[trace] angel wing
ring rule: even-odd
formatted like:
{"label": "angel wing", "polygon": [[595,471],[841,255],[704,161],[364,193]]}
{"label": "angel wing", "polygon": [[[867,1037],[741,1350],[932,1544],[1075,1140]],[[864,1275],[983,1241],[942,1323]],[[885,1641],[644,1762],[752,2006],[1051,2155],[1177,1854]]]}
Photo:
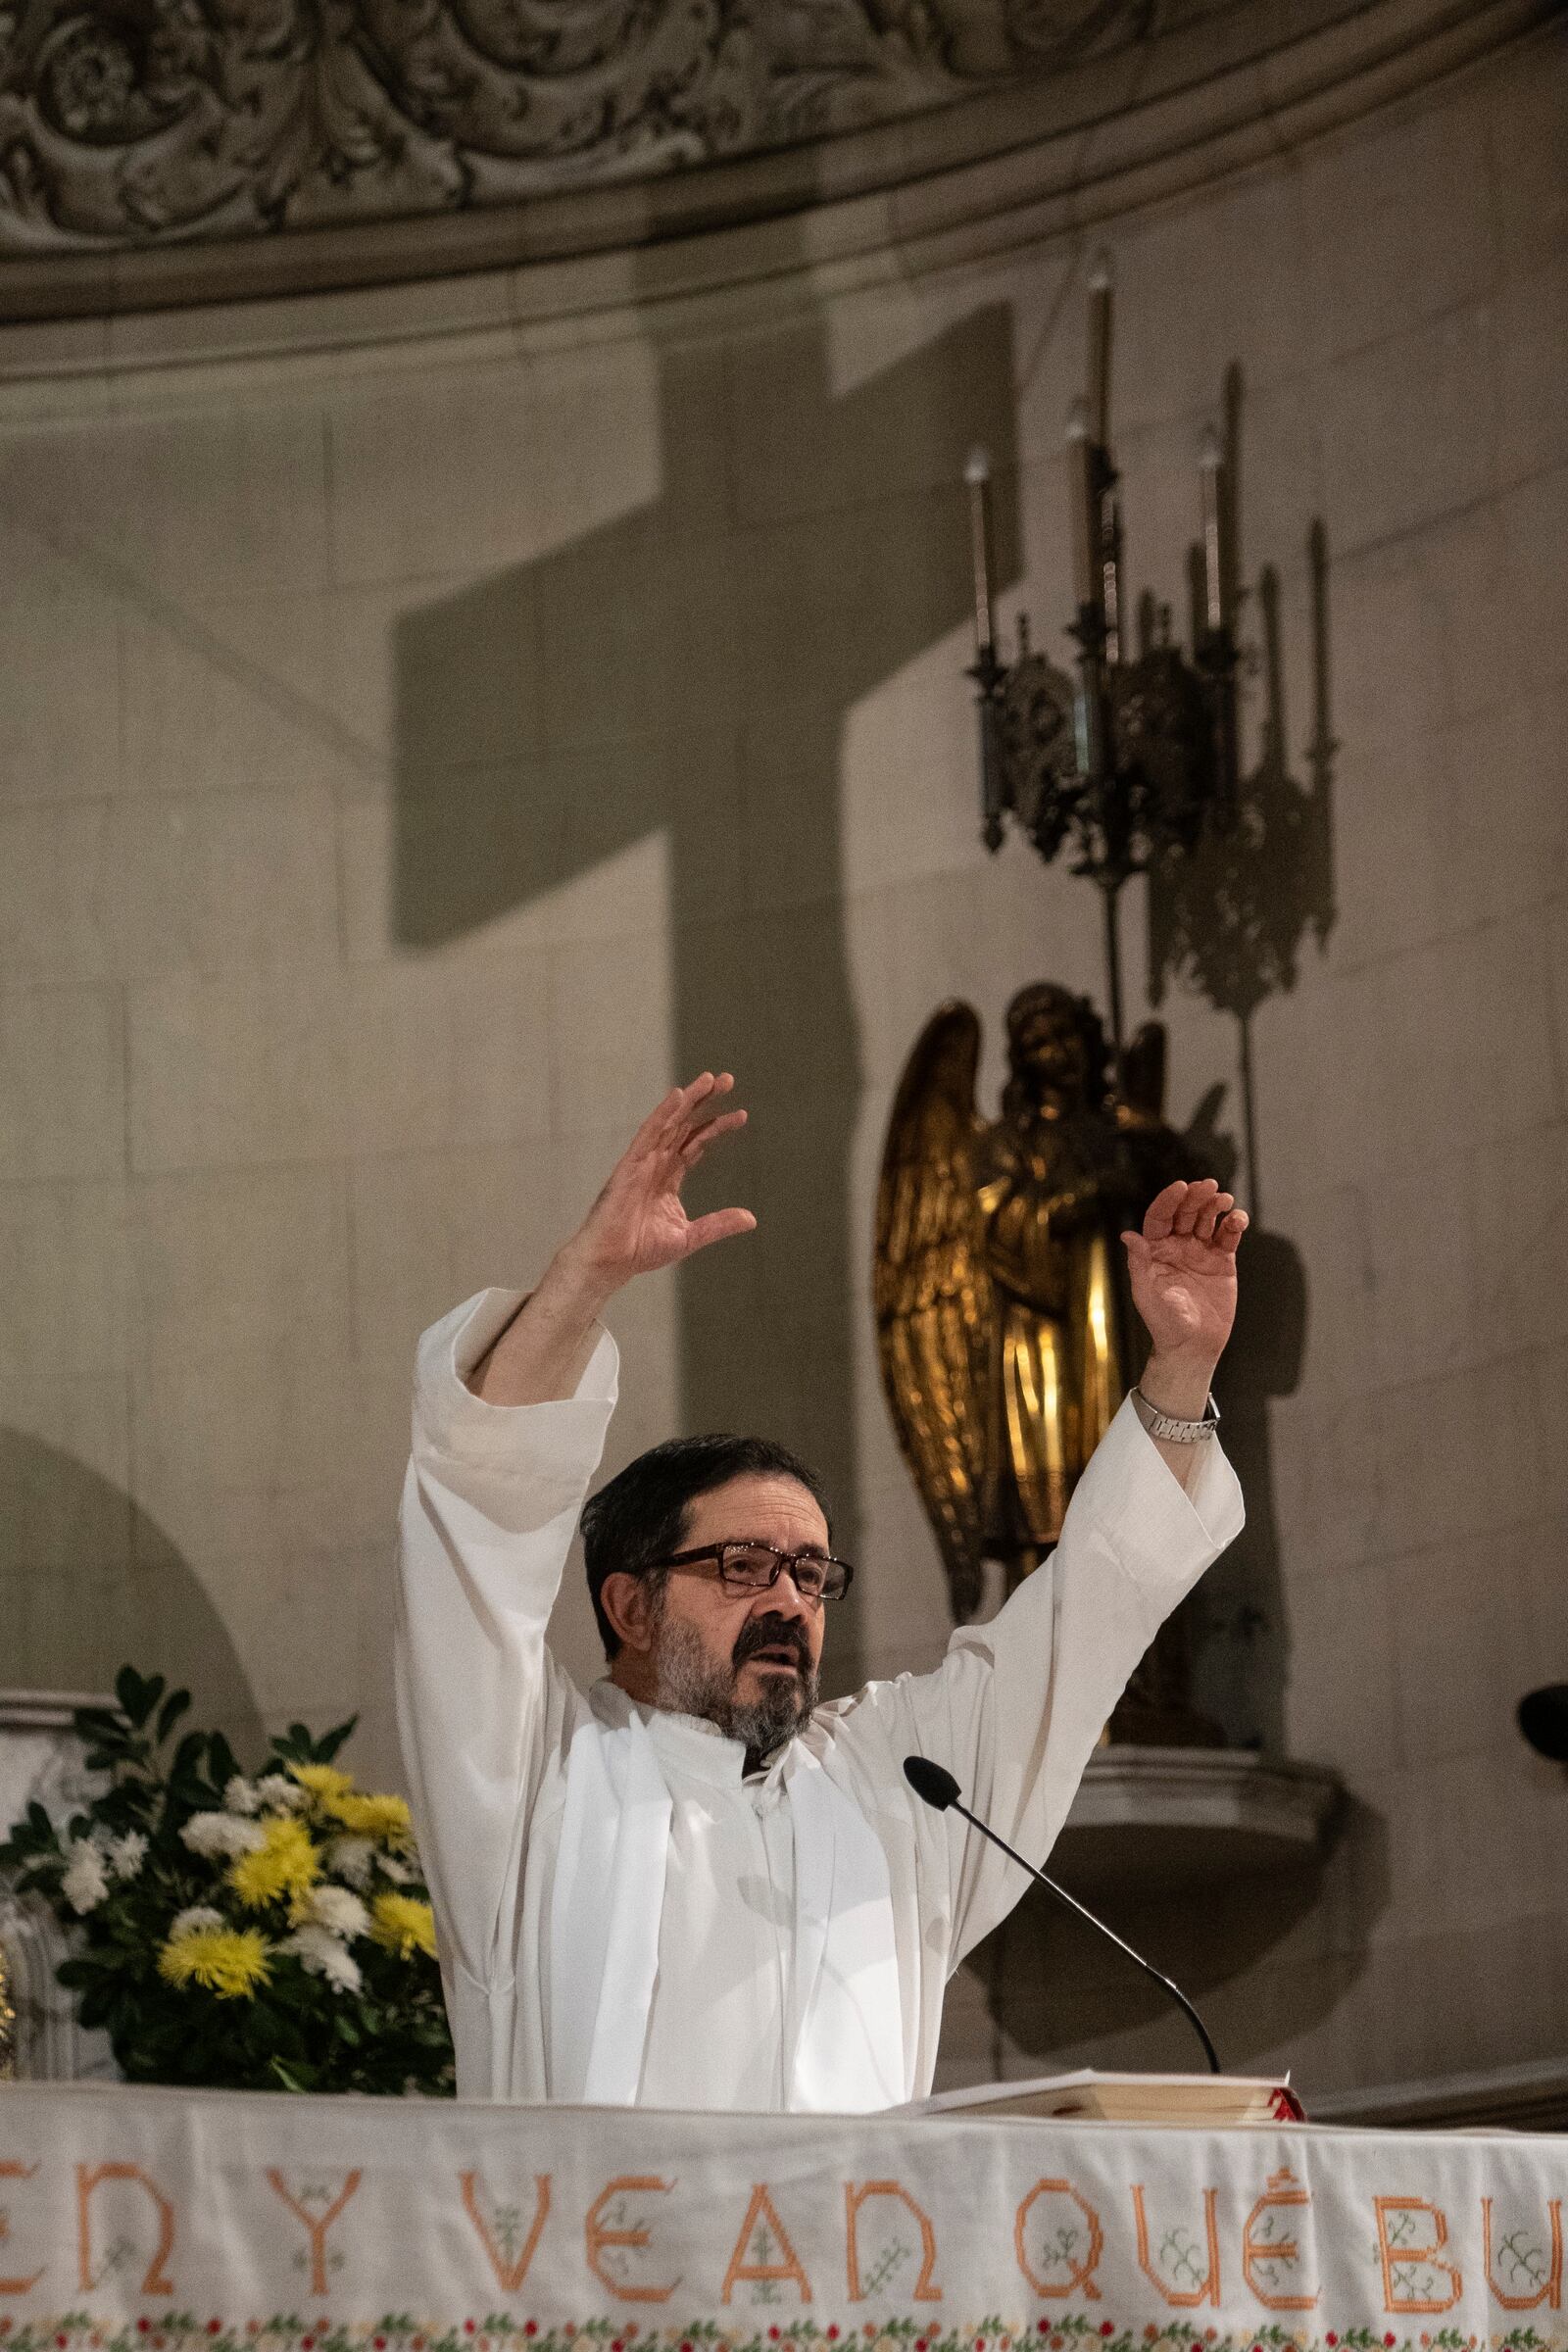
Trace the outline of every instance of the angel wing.
{"label": "angel wing", "polygon": [[994,1309],[992,1288],[983,1257],[976,1202],[978,1147],[986,1128],[975,1107],[975,1086],[982,1030],[972,1006],[954,1001],[937,1009],[910,1054],[898,1088],[884,1149],[877,1200],[874,1262],[874,1301],[882,1375],[896,1429],[941,1548],[958,1622],[971,1618],[981,1599],[981,1561],[992,1460]]}

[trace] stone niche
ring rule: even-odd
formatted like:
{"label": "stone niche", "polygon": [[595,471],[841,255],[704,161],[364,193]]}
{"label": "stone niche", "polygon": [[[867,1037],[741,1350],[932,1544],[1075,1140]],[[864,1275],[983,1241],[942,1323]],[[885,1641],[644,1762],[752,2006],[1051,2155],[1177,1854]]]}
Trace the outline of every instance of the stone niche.
{"label": "stone niche", "polygon": [[[117,2079],[107,2034],[79,2028],[72,1996],[56,1982],[55,1971],[68,1945],[51,1909],[35,1896],[19,1894],[0,1878],[0,1941],[14,2019],[14,2072],[19,2079]],[[73,1728],[73,1713],[80,1706],[114,1704],[103,1695],[0,1690],[0,1822],[7,1832],[35,1801],[61,1826],[96,1791],[97,1779],[86,1771],[83,1748]]]}

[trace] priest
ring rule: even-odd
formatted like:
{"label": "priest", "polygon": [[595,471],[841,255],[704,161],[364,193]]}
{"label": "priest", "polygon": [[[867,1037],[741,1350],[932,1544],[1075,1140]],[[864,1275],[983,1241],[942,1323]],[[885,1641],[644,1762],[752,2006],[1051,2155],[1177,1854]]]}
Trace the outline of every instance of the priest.
{"label": "priest", "polygon": [[[974,1809],[1031,1857],[1045,1859],[1106,1717],[1161,1622],[1243,1525],[1240,1490],[1214,1435],[1209,1379],[1232,1326],[1243,1212],[1210,1181],[1167,1186],[1125,1243],[1134,1298],[1153,1343],[1147,1369],[1079,1480],[1055,1549],[988,1624],[960,1628],[939,1666],[818,1703],[823,1640],[854,1570],[835,1553],[828,1499],[811,1468],[766,1438],[700,1436],[656,1446],[585,1502],[616,1398],[617,1349],[600,1317],[622,1286],[753,1229],[744,1207],[687,1219],[681,1185],[705,1152],[743,1123],[728,1076],[706,1073],[656,1107],[531,1294],[488,1290],[425,1333],[416,1363],[413,1448],[402,1503],[395,1653],[399,1725],[439,1940],[461,2096],[760,2111],[874,2111],[931,2088],[947,1979],[1023,1891],[1023,1874],[956,1816],[927,1810],[904,1780],[906,1755],[930,1756],[956,1776]],[[578,1521],[608,1672],[584,1692],[551,1657],[547,1625]]]}

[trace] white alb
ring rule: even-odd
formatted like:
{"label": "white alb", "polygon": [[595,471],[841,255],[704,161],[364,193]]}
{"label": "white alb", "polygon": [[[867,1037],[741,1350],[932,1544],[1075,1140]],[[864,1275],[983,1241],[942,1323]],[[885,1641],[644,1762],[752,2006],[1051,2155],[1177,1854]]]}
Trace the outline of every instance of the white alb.
{"label": "white alb", "polygon": [[1057,1548],[987,1626],[959,1628],[935,1672],[881,1681],[827,1706],[764,1770],[746,1777],[744,1749],[707,1723],[636,1704],[606,1680],[581,1692],[550,1656],[545,1629],[616,1396],[617,1350],[604,1334],[571,1399],[510,1409],[483,1403],[463,1381],[517,1309],[517,1294],[487,1291],[425,1334],[416,1366],[413,1452],[403,1497],[396,1635],[398,1714],[416,1826],[435,1909],[461,2096],[688,2108],[864,2112],[930,2090],[947,1978],[1022,1892],[1022,1875],[956,1816],[930,1812],[904,1781],[903,1758],[921,1752],[955,1773],[974,1809],[1026,1854],[1045,1859],[1106,1717],[1160,1623],[1244,1523],[1239,1486],[1216,1442],[1207,1446],[1185,1494],[1125,1405],[1078,1484]]}

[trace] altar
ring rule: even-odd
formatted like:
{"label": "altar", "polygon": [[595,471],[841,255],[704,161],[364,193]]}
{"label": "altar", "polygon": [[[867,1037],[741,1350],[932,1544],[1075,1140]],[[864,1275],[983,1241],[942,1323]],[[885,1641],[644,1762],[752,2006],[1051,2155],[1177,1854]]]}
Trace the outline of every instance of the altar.
{"label": "altar", "polygon": [[269,2347],[269,2352],[444,2352],[523,2342],[547,2352],[583,2338],[612,2352],[862,2343],[931,2352],[1201,2347],[1203,2352],[1550,2352],[1564,2344],[1562,2219],[1568,2141],[1495,2133],[1425,2134],[1291,2126],[1213,2132],[1004,2119],[761,2117],[232,2094],[25,2082],[0,2087],[0,2337],[9,2351]]}

